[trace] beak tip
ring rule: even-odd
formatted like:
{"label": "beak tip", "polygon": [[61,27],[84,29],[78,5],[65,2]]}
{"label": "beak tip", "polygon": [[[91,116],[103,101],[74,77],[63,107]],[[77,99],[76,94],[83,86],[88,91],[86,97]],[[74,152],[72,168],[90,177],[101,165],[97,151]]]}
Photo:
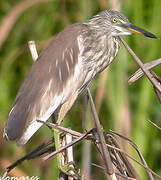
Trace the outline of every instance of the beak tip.
{"label": "beak tip", "polygon": [[156,39],[160,39],[160,38],[153,34],[149,33],[150,34],[144,34],[145,36]]}
{"label": "beak tip", "polygon": [[132,24],[130,24],[129,27],[128,27],[131,32],[137,34],[141,34],[145,36],[150,38],[159,39],[158,37],[151,33],[147,31]]}

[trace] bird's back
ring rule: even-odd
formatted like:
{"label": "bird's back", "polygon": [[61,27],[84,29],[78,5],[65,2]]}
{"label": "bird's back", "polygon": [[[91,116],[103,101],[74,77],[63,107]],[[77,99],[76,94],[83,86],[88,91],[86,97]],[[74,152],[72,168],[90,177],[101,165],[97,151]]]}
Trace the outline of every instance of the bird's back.
{"label": "bird's back", "polygon": [[[63,96],[64,88],[67,84],[69,79],[74,75],[74,69],[78,62],[79,46],[78,48],[77,40],[78,36],[86,29],[84,25],[80,24],[75,24],[68,27],[63,31],[53,38],[53,39],[44,51],[40,55],[37,61],[33,65],[31,69],[20,88],[16,98],[9,116],[5,131],[5,135],[6,139],[11,140],[17,140],[19,145],[25,144],[32,135],[39,129],[42,124],[37,122],[36,119],[46,121],[57,108],[64,102],[71,92],[67,92],[66,97]],[[71,90],[72,90],[71,84],[70,86]]]}

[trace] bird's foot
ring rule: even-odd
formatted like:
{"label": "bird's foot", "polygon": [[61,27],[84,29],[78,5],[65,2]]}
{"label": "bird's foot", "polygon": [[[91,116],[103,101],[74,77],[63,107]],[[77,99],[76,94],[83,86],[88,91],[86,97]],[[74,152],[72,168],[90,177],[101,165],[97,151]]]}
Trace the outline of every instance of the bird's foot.
{"label": "bird's foot", "polygon": [[61,171],[65,174],[74,178],[75,179],[80,179],[81,178],[80,173],[80,169],[77,169],[74,162],[70,162],[70,163],[63,165],[62,165],[59,167],[60,171]]}

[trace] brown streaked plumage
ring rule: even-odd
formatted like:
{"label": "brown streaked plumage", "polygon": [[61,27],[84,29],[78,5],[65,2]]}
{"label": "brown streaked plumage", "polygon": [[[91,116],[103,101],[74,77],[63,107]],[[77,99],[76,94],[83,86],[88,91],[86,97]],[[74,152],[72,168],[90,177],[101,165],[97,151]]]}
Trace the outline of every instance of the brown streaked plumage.
{"label": "brown streaked plumage", "polygon": [[[95,76],[106,68],[114,59],[118,52],[120,42],[118,36],[121,35],[131,35],[131,29],[136,30],[132,32],[138,31],[148,37],[157,38],[154,35],[129,23],[128,19],[120,13],[115,11],[104,11],[83,23],[74,24],[68,27],[58,34],[41,54],[38,59],[33,65],[30,71],[24,81],[18,93],[9,116],[4,135],[7,140],[16,140],[19,145],[24,145],[41,126],[42,124],[35,120],[41,120],[45,121],[62,105],[68,106],[70,108],[78,96],[88,85]],[[66,113],[63,109],[62,114]]]}

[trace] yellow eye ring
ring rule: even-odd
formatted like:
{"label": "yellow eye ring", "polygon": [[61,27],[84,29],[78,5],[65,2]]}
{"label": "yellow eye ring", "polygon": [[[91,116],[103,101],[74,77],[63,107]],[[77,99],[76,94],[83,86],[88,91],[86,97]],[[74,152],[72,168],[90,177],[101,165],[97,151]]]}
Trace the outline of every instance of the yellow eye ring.
{"label": "yellow eye ring", "polygon": [[119,22],[118,21],[116,18],[112,18],[112,22],[115,23]]}

